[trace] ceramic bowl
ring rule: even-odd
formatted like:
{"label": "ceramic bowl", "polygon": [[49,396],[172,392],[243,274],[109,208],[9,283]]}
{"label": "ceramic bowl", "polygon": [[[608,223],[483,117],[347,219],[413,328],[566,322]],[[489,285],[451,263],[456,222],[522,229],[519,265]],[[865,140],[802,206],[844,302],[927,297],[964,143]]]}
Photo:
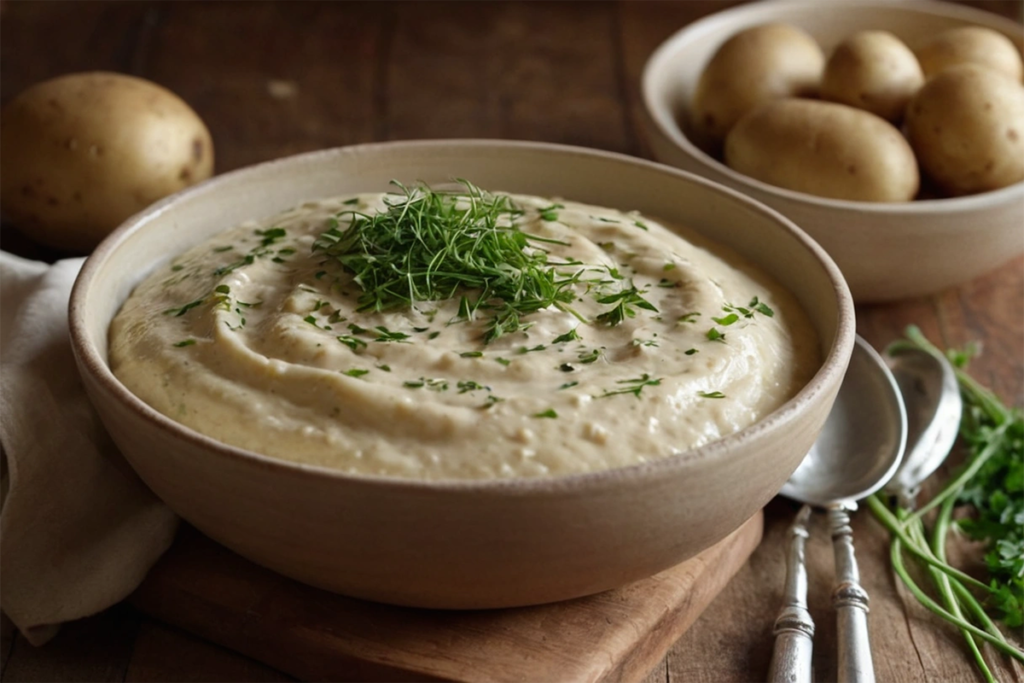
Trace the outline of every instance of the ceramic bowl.
{"label": "ceramic bowl", "polygon": [[[729,535],[776,494],[812,445],[832,404],[852,352],[854,325],[852,301],[839,271],[820,247],[782,216],[733,191],[669,167],[609,153],[544,144],[477,141],[376,143],[285,158],[220,176],[156,204],[117,229],[88,259],[73,290],[70,307],[71,338],[85,387],[114,440],[146,484],[178,514],[211,537],[253,561],[301,581],[339,593],[402,605],[448,608],[484,608],[545,603],[594,593],[646,577],[684,560]],[[795,293],[817,330],[823,361],[814,378],[792,399],[753,426],[704,447],[658,462],[591,474],[542,479],[466,482],[424,482],[354,475],[274,459],[223,444],[180,425],[142,403],[113,376],[106,361],[109,322],[135,285],[148,273],[178,253],[245,219],[266,217],[310,199],[387,189],[390,178],[442,183],[463,176],[485,188],[566,198],[641,212],[695,228],[753,260]]]}
{"label": "ceramic bowl", "polygon": [[735,172],[697,147],[687,134],[688,105],[704,67],[722,42],[743,29],[769,22],[787,23],[804,29],[818,41],[827,55],[846,36],[863,29],[885,29],[912,46],[940,31],[963,25],[987,26],[1006,35],[1021,47],[1021,26],[987,12],[939,2],[810,2],[803,0],[784,0],[755,3],[716,13],[685,27],[665,41],[648,60],[643,76],[644,128],[653,155],[659,160],[731,187],[784,213],[824,247],[840,267],[857,302],[876,302],[925,295],[969,280],[996,267],[1024,251],[1024,183],[978,195],[956,198],[920,200],[907,203],[872,203],[826,199],[773,186]]}

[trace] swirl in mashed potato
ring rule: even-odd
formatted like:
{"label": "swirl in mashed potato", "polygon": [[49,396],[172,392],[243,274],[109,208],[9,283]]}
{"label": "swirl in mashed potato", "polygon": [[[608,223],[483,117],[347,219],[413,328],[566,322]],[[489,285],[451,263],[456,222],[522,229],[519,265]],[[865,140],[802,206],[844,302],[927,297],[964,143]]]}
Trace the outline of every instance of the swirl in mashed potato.
{"label": "swirl in mashed potato", "polygon": [[368,194],[307,203],[267,220],[233,227],[161,267],[137,287],[111,324],[110,360],[115,375],[144,402],[178,422],[222,442],[275,457],[359,474],[432,480],[540,477],[607,470],[672,456],[745,428],[793,397],[818,367],[818,342],[796,299],[751,264],[679,227],[668,228],[650,218],[572,202],[513,195],[515,229],[544,240],[527,248],[543,249],[564,274],[586,271],[574,286],[571,305],[550,306],[523,317],[521,327],[487,342],[490,319],[485,307],[467,320],[464,295],[379,311],[360,311],[361,283],[313,244],[330,225],[345,227],[351,210],[370,215],[387,209],[384,194]]}

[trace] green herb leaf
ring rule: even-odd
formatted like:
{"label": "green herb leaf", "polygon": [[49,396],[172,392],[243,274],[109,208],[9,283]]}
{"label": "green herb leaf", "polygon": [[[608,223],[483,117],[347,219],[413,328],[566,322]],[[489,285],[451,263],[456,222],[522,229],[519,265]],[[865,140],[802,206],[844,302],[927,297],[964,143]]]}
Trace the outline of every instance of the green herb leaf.
{"label": "green herb leaf", "polygon": [[180,341],[172,345],[175,347],[183,347],[190,346],[196,344],[196,339],[185,339],[187,340]]}
{"label": "green herb leaf", "polygon": [[552,343],[566,343],[572,341],[577,341],[581,340],[581,336],[578,333],[578,327],[577,327],[553,339]]}
{"label": "green herb leaf", "polygon": [[354,368],[348,370],[343,373],[348,376],[357,378],[365,375],[369,373],[369,370],[365,369]]}
{"label": "green herb leaf", "polygon": [[341,335],[336,337],[338,341],[352,349],[353,351],[357,351],[361,348],[366,348],[368,343],[353,336],[345,335]]}
{"label": "green herb leaf", "polygon": [[553,419],[558,417],[557,413],[554,409],[550,408],[546,410],[535,414],[534,413],[533,417],[538,418],[544,418]]}
{"label": "green herb leaf", "polygon": [[595,398],[605,398],[617,395],[628,394],[632,394],[639,399],[643,388],[649,386],[658,386],[662,383],[660,378],[654,379],[653,380],[649,374],[645,373],[637,378],[622,380],[616,382],[616,384],[625,385],[622,389],[608,390]]}
{"label": "green herb leaf", "polygon": [[725,394],[720,391],[706,392],[702,391],[698,391],[698,396],[705,398],[714,399],[719,399],[726,398]]}
{"label": "green herb leaf", "polygon": [[173,308],[163,311],[163,315],[173,315],[174,317],[178,317],[182,316],[190,310],[204,303],[205,299],[197,299],[178,308]]}
{"label": "green herb leaf", "polygon": [[460,357],[467,358],[475,358],[482,357],[484,354],[480,351],[468,351],[460,353]]}

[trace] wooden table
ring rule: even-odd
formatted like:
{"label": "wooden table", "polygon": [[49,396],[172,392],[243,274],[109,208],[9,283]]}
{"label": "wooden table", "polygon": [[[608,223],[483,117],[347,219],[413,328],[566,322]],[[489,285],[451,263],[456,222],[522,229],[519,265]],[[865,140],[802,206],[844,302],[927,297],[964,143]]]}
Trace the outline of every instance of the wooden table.
{"label": "wooden table", "polygon": [[[219,172],[306,150],[377,140],[424,138],[484,137],[555,141],[649,157],[636,126],[640,110],[638,82],[645,59],[662,40],[684,24],[731,4],[722,2],[497,3],[375,3],[23,2],[0,1],[0,97],[5,102],[30,84],[66,72],[101,69],[137,74],[165,85],[189,101],[208,124],[214,137]],[[37,650],[15,635],[5,618],[3,632],[3,679],[14,681],[77,680],[289,680],[279,672],[143,617],[129,606],[121,604],[103,614],[67,626],[51,644]],[[917,323],[933,341],[955,346],[979,339],[985,352],[972,366],[974,375],[1011,403],[1024,404],[1024,260],[1018,259],[991,274],[953,290],[900,304],[858,308],[858,331],[879,348],[895,338],[908,323]],[[784,572],[782,543],[796,506],[778,499],[767,507],[765,540],[744,569],[650,675],[648,681],[747,681],[763,678],[770,657],[771,625],[779,604]],[[886,534],[867,512],[860,512],[854,523],[864,583],[872,598],[871,626],[878,677],[885,681],[978,681],[958,634],[935,619],[898,588],[888,567]],[[811,611],[818,626],[814,667],[818,681],[834,678],[835,631],[829,606],[832,561],[824,521],[817,519],[809,546]],[[55,258],[5,226],[2,248],[27,256]],[[1021,21],[1021,2],[967,2]],[[1002,665],[1004,680],[1022,680],[1022,672]]]}

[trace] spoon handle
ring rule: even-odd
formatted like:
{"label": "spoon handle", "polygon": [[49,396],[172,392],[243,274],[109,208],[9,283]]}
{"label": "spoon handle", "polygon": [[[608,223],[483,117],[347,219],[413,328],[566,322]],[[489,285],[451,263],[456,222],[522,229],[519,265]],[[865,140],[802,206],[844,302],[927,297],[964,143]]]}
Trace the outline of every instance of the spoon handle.
{"label": "spoon handle", "polygon": [[769,683],[811,683],[814,624],[806,605],[808,581],[805,563],[804,548],[808,533],[807,527],[811,512],[810,506],[804,505],[798,513],[789,531],[790,541],[787,559],[787,572],[784,604],[775,622],[774,629],[775,641],[768,679]]}
{"label": "spoon handle", "polygon": [[874,683],[875,679],[869,638],[867,618],[869,597],[860,584],[859,572],[855,556],[848,510],[857,508],[854,503],[845,507],[841,504],[830,508],[828,512],[832,536],[837,582],[832,595],[833,605],[837,612],[838,683]]}

